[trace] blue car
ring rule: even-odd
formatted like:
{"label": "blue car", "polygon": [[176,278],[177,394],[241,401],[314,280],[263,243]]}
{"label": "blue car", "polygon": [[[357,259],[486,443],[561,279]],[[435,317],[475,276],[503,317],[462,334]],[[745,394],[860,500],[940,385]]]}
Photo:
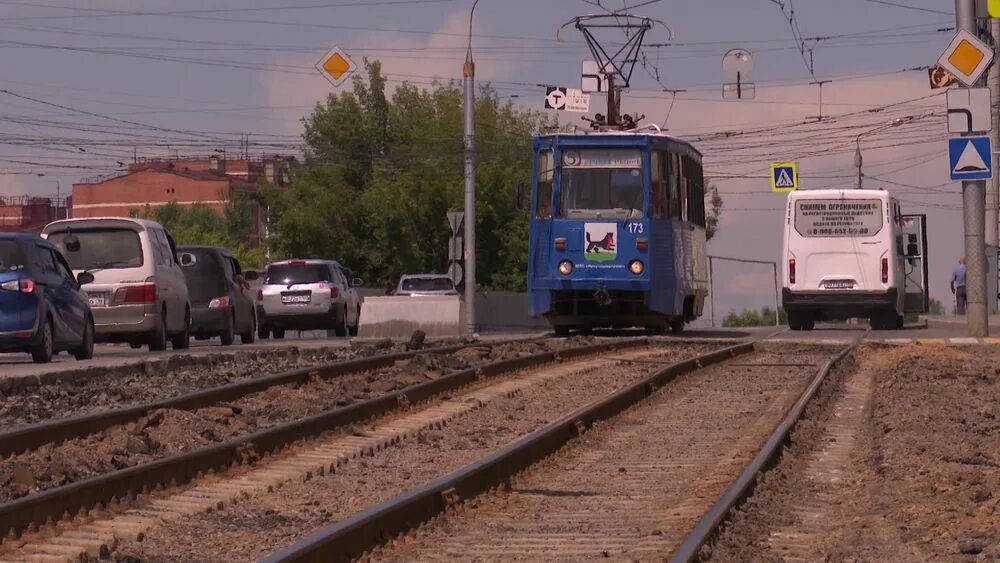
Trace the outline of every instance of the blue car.
{"label": "blue car", "polygon": [[29,352],[36,363],[48,363],[57,351],[69,351],[79,360],[92,359],[94,346],[94,325],[87,295],[79,287],[94,280],[93,274],[84,271],[74,279],[71,268],[58,250],[41,237],[26,233],[0,233],[0,352]]}

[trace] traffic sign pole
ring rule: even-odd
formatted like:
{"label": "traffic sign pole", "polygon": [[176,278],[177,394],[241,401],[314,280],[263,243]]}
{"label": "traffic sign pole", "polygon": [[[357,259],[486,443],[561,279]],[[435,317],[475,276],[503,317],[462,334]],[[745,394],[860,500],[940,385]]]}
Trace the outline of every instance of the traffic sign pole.
{"label": "traffic sign pole", "polygon": [[[986,196],[985,243],[986,250],[987,306],[990,311],[997,309],[999,304],[998,289],[998,207],[1000,207],[1000,168],[1000,155],[994,152],[992,156],[992,166],[994,174],[987,188]],[[1000,102],[1000,64],[995,64],[989,69],[988,82],[991,100],[991,135],[995,152],[1000,146],[1000,116],[993,103]],[[1000,39],[1000,20],[996,17],[990,17],[991,33],[995,48]]]}
{"label": "traffic sign pole", "polygon": [[[962,184],[965,240],[967,311],[967,318],[969,337],[988,337],[988,321],[986,304],[985,201],[986,180],[964,180]],[[964,31],[976,35],[975,6],[976,0],[955,0],[956,24],[956,33]]]}

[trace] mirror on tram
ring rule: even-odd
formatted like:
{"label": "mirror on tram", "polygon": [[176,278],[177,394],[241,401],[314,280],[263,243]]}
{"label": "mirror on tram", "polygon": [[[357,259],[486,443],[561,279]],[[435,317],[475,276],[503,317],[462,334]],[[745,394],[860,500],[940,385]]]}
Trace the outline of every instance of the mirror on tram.
{"label": "mirror on tram", "polygon": [[524,184],[520,182],[515,185],[515,208],[518,210],[523,210],[524,206]]}

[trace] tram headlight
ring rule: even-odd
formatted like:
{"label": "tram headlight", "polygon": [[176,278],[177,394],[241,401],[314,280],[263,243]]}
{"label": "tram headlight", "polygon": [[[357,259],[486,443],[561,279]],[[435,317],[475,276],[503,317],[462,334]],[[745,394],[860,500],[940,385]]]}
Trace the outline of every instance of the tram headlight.
{"label": "tram headlight", "polygon": [[574,266],[572,262],[568,260],[562,260],[558,265],[558,271],[564,275],[568,275],[572,273]]}
{"label": "tram headlight", "polygon": [[644,264],[639,260],[634,260],[629,263],[629,270],[635,275],[639,275],[643,273],[644,269]]}

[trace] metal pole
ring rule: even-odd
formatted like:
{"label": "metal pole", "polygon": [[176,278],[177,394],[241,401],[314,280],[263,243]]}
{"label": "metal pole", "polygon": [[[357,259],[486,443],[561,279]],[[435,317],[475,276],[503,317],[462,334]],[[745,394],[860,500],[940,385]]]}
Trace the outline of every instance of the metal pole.
{"label": "metal pole", "polygon": [[[1000,176],[995,173],[987,187],[986,196],[986,212],[985,233],[986,261],[988,266],[986,271],[987,285],[987,301],[988,311],[996,310],[1000,304],[998,300],[998,233],[998,207],[1000,207]],[[1000,65],[995,63],[989,68],[988,81],[991,97],[991,134],[994,151],[992,158],[992,169],[996,172],[1000,167],[1000,156],[996,152],[1000,146],[1000,113],[997,109],[997,104],[1000,104]],[[1000,41],[1000,18],[990,18],[991,32],[994,49]]]}
{"label": "metal pole", "polygon": [[715,321],[714,286],[713,263],[713,257],[709,255],[710,298],[711,312],[711,325],[714,329],[715,325]]}
{"label": "metal pole", "polygon": [[465,238],[464,245],[465,270],[464,274],[465,290],[466,334],[470,336],[476,333],[475,316],[476,281],[475,263],[476,259],[475,242],[476,215],[475,210],[475,149],[474,76],[475,68],[472,56],[472,29],[473,13],[479,0],[475,0],[470,11],[467,58],[463,66],[464,90],[464,178],[465,182],[464,205]]}
{"label": "metal pole", "polygon": [[[982,180],[963,180],[963,201],[965,236],[965,251],[967,271],[967,318],[969,337],[988,337],[988,323],[986,298],[985,209],[985,200],[986,182]],[[975,0],[955,0],[956,22],[956,30],[965,30],[978,36],[975,19]]]}
{"label": "metal pole", "polygon": [[780,326],[780,310],[781,308],[779,294],[779,283],[778,274],[777,263],[772,263],[772,265],[774,276],[775,289],[776,307],[776,321],[775,326]]}
{"label": "metal pole", "polygon": [[862,166],[863,160],[860,148],[860,139],[861,135],[856,136],[856,152],[854,160],[856,169],[855,189],[862,190]]}

